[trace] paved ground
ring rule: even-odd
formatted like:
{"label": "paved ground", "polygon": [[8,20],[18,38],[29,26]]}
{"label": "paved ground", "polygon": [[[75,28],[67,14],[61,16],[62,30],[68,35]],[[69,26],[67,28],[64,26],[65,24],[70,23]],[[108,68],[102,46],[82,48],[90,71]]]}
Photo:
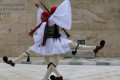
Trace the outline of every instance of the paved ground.
{"label": "paved ground", "polygon": [[[58,69],[61,74],[63,75],[64,79],[65,80],[120,80],[120,66],[102,66],[88,65],[90,66],[82,65],[59,65],[57,69]],[[42,79],[44,75],[46,70],[46,66],[45,65],[41,65],[25,64],[18,64],[14,67],[9,66],[8,64],[0,63],[0,80],[42,80]],[[52,74],[54,74],[53,72]]]}
{"label": "paved ground", "polygon": [[[74,58],[68,59],[60,58],[60,66],[59,64],[58,69],[63,76],[64,78],[64,80],[120,80],[120,58],[89,58]],[[16,66],[14,67],[12,67],[7,64],[3,63],[2,58],[0,58],[0,80],[42,80],[43,77],[45,73],[46,69],[46,65],[44,65],[44,61],[42,57],[32,57],[31,60],[31,64],[16,64]],[[22,63],[26,63],[24,59],[22,62]],[[10,59],[14,59],[12,56]],[[53,72],[52,74],[54,74]]]}

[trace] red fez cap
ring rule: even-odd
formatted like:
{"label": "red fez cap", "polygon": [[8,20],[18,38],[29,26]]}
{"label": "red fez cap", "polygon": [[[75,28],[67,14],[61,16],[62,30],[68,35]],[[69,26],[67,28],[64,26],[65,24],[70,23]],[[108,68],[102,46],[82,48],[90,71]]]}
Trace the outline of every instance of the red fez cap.
{"label": "red fez cap", "polygon": [[43,14],[41,15],[47,16],[47,17],[51,15],[47,12],[45,11],[41,13]]}
{"label": "red fez cap", "polygon": [[57,7],[52,7],[51,9],[51,13],[54,13]]}

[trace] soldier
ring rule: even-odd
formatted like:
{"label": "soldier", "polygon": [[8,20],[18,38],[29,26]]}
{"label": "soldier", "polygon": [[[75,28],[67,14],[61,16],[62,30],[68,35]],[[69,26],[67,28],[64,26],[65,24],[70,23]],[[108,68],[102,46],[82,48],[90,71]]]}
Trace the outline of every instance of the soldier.
{"label": "soldier", "polygon": [[[49,75],[53,72],[57,75],[56,77],[52,75],[50,78],[52,79],[50,80],[63,80],[63,79],[62,75],[58,72],[56,68],[59,62],[59,54],[63,54],[71,49],[69,48],[72,47],[76,47],[77,45],[77,43],[73,42],[70,40],[64,37],[63,36],[59,31],[59,27],[64,28],[70,30],[71,26],[72,17],[71,16],[71,5],[69,0],[65,0],[62,4],[57,7],[52,7],[51,10],[52,16],[51,14],[51,17],[49,13],[44,11],[40,8],[38,4],[36,4],[34,5],[38,8],[37,19],[37,26],[40,25],[39,29],[38,27],[37,30],[37,35],[33,35],[33,33],[31,32],[28,34],[33,37],[35,44],[30,47],[29,48],[29,49],[17,58],[13,60],[8,60],[8,58],[7,57],[3,57],[4,62],[11,65],[11,66],[15,66],[15,63],[19,62],[20,60],[24,59],[30,55],[32,51],[36,53],[37,54],[43,55],[45,62],[48,66],[47,68],[47,72],[46,72],[44,77],[43,80],[48,80]],[[89,49],[94,51],[95,52],[99,52],[97,51],[104,47],[105,42],[103,41],[102,40],[102,45],[98,46],[99,47],[94,46],[90,46],[82,45],[79,46],[80,49]],[[50,58],[54,59],[53,60],[53,62],[50,62]],[[33,31],[34,31],[37,29],[35,28]]]}

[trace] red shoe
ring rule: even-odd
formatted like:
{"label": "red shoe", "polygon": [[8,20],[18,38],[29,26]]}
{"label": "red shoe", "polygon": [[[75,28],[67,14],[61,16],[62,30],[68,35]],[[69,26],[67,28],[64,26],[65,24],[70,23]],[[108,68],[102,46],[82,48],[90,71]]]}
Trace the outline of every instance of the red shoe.
{"label": "red shoe", "polygon": [[102,50],[102,46],[97,46],[95,50],[94,49],[94,53],[97,53],[101,48]]}
{"label": "red shoe", "polygon": [[11,61],[13,60],[7,60],[9,59],[5,56],[4,55],[3,60],[4,62],[8,64],[9,64],[14,67],[15,65],[16,64]]}
{"label": "red shoe", "polygon": [[103,40],[101,41],[100,42],[100,46],[97,46],[95,50],[94,49],[94,53],[96,53],[101,49],[104,47],[105,43],[105,41]]}
{"label": "red shoe", "polygon": [[63,77],[62,76],[58,77],[56,77],[53,75],[51,75],[50,78],[52,80],[63,80]]}
{"label": "red shoe", "polygon": [[62,75],[61,77],[56,77],[55,80],[63,80],[63,79]]}

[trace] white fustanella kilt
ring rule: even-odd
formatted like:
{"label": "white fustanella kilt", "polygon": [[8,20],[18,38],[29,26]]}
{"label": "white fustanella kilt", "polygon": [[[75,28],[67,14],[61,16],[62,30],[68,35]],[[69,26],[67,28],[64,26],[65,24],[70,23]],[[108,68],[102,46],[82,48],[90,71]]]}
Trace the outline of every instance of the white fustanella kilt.
{"label": "white fustanella kilt", "polygon": [[51,55],[58,54],[62,54],[70,50],[69,44],[73,41],[67,39],[64,37],[63,36],[61,33],[61,37],[56,39],[54,38],[48,38],[46,42],[45,46],[42,46],[42,43],[44,34],[44,30],[46,23],[43,23],[39,29],[37,31],[37,35],[35,35],[33,36],[34,42],[35,44],[30,47],[29,49],[36,53],[36,54],[45,55]]}

